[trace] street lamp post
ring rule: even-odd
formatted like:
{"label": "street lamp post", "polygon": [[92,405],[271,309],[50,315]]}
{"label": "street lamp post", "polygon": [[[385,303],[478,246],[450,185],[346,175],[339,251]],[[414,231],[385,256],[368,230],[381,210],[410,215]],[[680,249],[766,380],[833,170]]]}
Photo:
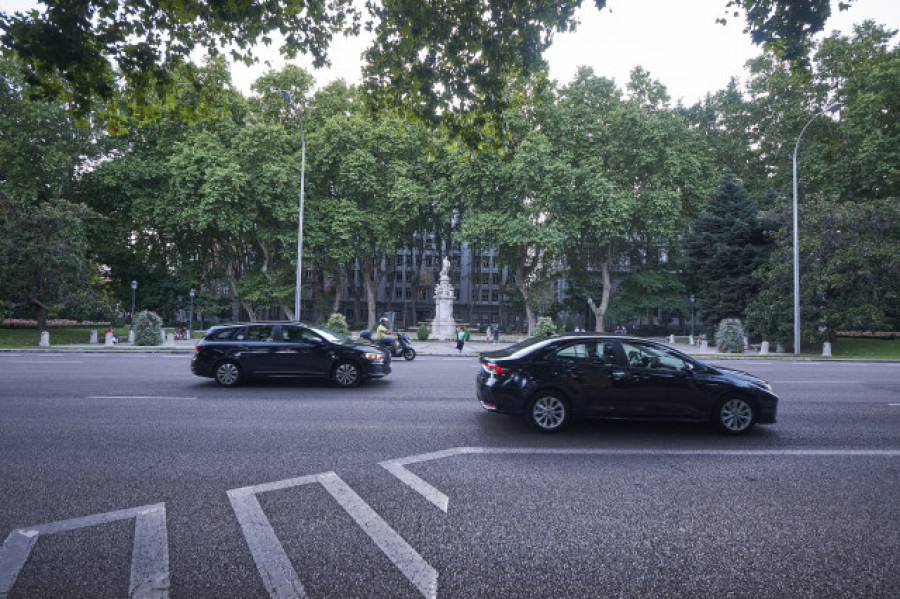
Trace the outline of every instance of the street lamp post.
{"label": "street lamp post", "polygon": [[695,297],[692,293],[690,296],[691,308],[691,338],[693,338],[694,334],[694,309]]}
{"label": "street lamp post", "polygon": [[[297,255],[297,263],[295,297],[295,316],[296,320],[300,321],[302,260],[302,242],[303,232],[304,198],[305,162],[305,138],[302,120],[300,116],[299,110],[297,110],[297,116],[301,134],[301,177],[299,207],[298,232]],[[283,89],[280,94],[287,103],[292,106],[292,99],[290,93]]]}
{"label": "street lamp post", "polygon": [[193,310],[194,300],[196,293],[194,287],[189,290],[190,302],[189,325],[188,338],[190,341],[192,338]]}
{"label": "street lamp post", "polygon": [[793,294],[794,306],[793,317],[794,339],[794,354],[799,355],[801,351],[800,324],[799,245],[798,220],[798,191],[797,158],[800,142],[804,132],[815,119],[827,113],[831,113],[842,107],[843,103],[838,102],[830,105],[812,117],[803,128],[797,138],[793,155]]}
{"label": "street lamp post", "polygon": [[131,318],[130,335],[133,339],[134,321],[135,299],[135,294],[138,284],[136,280],[131,281],[132,296],[131,313]]}

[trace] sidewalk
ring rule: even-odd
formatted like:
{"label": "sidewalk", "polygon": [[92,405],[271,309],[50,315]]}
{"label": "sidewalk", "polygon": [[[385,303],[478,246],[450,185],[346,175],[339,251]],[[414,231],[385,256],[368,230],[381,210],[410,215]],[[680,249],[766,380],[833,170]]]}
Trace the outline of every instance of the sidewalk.
{"label": "sidewalk", "polygon": [[[420,356],[466,357],[471,358],[483,353],[504,349],[528,336],[524,336],[504,339],[497,343],[488,343],[482,340],[471,340],[466,342],[462,351],[457,351],[455,340],[437,341],[419,341],[411,338],[412,346]],[[63,350],[68,351],[87,351],[100,353],[135,352],[192,352],[199,338],[192,340],[178,340],[173,344],[154,346],[137,346],[125,341],[109,346],[102,343],[92,344],[88,343],[80,344],[56,345],[39,349],[43,351]],[[656,338],[652,339],[687,354],[709,356],[717,354],[714,347],[702,351],[699,345],[669,344],[668,339]],[[751,353],[740,356],[759,354]],[[351,337],[356,339],[357,335]]]}

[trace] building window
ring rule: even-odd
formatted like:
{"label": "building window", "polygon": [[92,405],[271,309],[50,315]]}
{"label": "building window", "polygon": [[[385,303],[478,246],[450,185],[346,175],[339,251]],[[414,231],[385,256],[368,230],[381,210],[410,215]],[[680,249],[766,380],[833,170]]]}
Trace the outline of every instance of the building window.
{"label": "building window", "polygon": [[494,304],[499,302],[499,292],[497,291],[492,291],[491,294],[491,300]]}
{"label": "building window", "polygon": [[484,303],[488,303],[490,298],[489,291],[487,290],[482,290],[481,295],[481,302]]}

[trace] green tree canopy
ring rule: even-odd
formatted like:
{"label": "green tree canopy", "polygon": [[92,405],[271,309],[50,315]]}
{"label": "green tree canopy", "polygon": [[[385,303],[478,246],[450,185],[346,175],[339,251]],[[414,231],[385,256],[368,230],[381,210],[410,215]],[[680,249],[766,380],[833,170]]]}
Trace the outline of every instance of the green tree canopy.
{"label": "green tree canopy", "polygon": [[710,334],[720,321],[726,318],[741,318],[756,290],[756,283],[751,276],[761,262],[765,245],[759,224],[757,203],[731,172],[724,172],[718,187],[709,197],[706,206],[694,222],[685,244],[688,270],[693,283],[701,318]]}

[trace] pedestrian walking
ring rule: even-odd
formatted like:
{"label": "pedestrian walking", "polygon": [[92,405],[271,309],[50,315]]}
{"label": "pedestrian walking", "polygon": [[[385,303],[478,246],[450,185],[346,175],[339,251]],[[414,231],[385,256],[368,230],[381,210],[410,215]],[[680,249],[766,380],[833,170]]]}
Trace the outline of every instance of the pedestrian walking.
{"label": "pedestrian walking", "polygon": [[456,346],[459,353],[461,353],[466,339],[466,333],[461,327],[457,327],[456,332]]}

